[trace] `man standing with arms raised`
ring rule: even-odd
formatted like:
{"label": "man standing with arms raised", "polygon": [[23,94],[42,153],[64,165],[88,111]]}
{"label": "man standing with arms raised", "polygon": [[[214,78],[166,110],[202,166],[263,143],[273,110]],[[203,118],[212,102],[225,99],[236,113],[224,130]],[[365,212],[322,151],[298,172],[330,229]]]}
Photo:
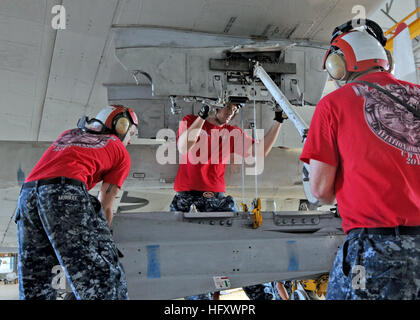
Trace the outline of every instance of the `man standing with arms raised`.
{"label": "man standing with arms raised", "polygon": [[[238,128],[229,124],[235,115],[241,109],[241,104],[228,103],[225,107],[218,109],[214,115],[209,116],[210,109],[209,105],[203,105],[197,116],[193,115],[188,115],[183,118],[178,134],[178,148],[183,158],[179,167],[174,186],[176,194],[170,206],[171,211],[177,211],[188,212],[193,204],[198,211],[209,212],[238,211],[235,201],[231,196],[225,196],[225,167],[229,156],[234,153],[242,155],[242,138],[244,149],[244,158],[255,153],[267,156],[271,150],[278,136],[281,124],[287,116],[281,111],[276,111],[274,120],[276,120],[264,137],[264,142],[257,143]],[[274,295],[272,285],[259,285],[243,288],[251,299],[263,299],[272,300]],[[204,144],[209,151],[207,155],[197,154],[194,147],[204,142],[199,139],[207,139]],[[215,143],[214,139],[218,140],[231,139],[228,152],[223,152],[223,143]],[[206,299],[209,295],[200,295],[198,299]],[[203,152],[202,148],[197,152]]]}

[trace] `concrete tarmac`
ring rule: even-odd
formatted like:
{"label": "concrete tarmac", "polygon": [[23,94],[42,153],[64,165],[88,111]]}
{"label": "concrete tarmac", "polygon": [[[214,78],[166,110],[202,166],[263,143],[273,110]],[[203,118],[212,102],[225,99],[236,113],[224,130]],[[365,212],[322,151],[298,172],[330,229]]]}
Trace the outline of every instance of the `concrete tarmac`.
{"label": "concrete tarmac", "polygon": [[18,284],[5,284],[1,283],[0,286],[0,300],[19,300],[19,293]]}

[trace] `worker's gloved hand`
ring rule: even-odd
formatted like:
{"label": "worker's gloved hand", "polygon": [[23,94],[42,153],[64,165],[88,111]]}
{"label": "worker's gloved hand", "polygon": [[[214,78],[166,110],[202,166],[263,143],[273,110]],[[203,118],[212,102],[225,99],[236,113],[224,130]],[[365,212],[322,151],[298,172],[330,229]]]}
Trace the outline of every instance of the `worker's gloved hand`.
{"label": "worker's gloved hand", "polygon": [[199,112],[198,111],[198,116],[199,116],[203,119],[205,120],[208,116],[210,111],[210,106],[209,106],[205,104],[203,104],[203,105]]}
{"label": "worker's gloved hand", "polygon": [[275,116],[274,120],[280,123],[283,123],[284,120],[288,119],[287,115],[286,114],[286,113],[281,110],[279,111],[275,111]]}

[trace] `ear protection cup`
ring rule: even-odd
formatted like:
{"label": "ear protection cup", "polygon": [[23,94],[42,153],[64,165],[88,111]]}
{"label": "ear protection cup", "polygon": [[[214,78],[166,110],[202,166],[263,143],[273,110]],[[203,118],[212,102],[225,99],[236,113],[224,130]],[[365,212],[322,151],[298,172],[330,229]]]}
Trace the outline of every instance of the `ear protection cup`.
{"label": "ear protection cup", "polygon": [[327,57],[325,64],[325,67],[330,76],[335,80],[343,80],[347,78],[348,76],[348,72],[346,68],[346,63],[343,54],[333,53]]}
{"label": "ear protection cup", "polygon": [[114,126],[116,134],[119,135],[124,135],[128,132],[130,125],[131,124],[129,119],[123,116],[116,119],[116,121]]}

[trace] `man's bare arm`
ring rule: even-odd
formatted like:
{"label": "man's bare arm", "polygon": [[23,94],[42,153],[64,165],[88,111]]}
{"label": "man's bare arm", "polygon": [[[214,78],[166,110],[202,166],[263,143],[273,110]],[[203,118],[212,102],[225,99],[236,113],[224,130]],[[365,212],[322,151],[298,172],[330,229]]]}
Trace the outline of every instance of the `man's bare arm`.
{"label": "man's bare arm", "polygon": [[280,131],[281,123],[277,122],[275,122],[264,137],[264,157],[266,157],[268,155],[272,148],[277,138]]}
{"label": "man's bare arm", "polygon": [[109,228],[110,227],[112,222],[113,216],[113,212],[112,210],[114,201],[120,189],[119,187],[113,184],[107,183],[102,183],[101,190],[100,190],[98,198],[102,205],[104,212],[105,217],[108,223]]}
{"label": "man's bare arm", "polygon": [[337,167],[312,159],[310,161],[310,184],[311,192],[315,198],[316,198],[323,204],[334,204],[335,200],[335,189],[334,189],[336,173]]}
{"label": "man's bare arm", "polygon": [[281,125],[281,123],[277,122],[276,121],[265,135],[264,138],[264,143],[258,142],[254,143],[257,146],[253,147],[253,151],[252,155],[255,156],[255,147],[258,148],[257,149],[258,154],[264,154],[265,158],[270,152],[277,138],[280,131]]}
{"label": "man's bare arm", "polygon": [[181,134],[178,139],[178,149],[180,153],[184,155],[187,154],[196,143],[200,134],[202,128],[204,124],[205,120],[200,117],[197,117],[190,127]]}

